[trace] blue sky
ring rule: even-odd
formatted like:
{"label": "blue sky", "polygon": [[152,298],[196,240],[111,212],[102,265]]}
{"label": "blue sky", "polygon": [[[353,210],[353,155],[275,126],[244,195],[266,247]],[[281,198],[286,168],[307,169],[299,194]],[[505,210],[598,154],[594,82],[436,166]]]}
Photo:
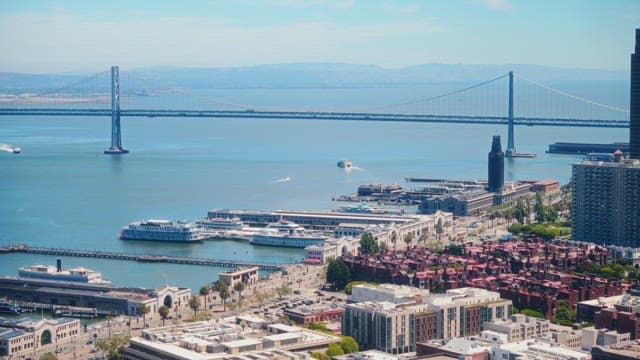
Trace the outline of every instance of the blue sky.
{"label": "blue sky", "polygon": [[415,1],[327,0],[168,1],[150,0],[126,1],[22,1],[0,1],[0,71],[39,72],[98,71],[116,63],[123,68],[160,65],[203,67],[238,66],[298,62],[338,62],[397,67],[429,63],[502,64],[513,63],[586,68],[627,69],[634,44],[634,29],[640,26],[640,0],[528,0],[437,0]]}

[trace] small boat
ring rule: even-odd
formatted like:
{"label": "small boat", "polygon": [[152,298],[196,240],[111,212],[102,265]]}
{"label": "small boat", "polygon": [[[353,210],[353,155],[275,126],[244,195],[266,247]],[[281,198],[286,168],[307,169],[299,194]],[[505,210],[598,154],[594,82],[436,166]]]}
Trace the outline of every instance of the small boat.
{"label": "small boat", "polygon": [[275,180],[276,183],[287,182],[288,182],[292,179],[288,176],[285,176],[285,177],[281,179]]}
{"label": "small boat", "polygon": [[341,168],[352,168],[352,162],[349,160],[340,160],[339,162],[338,160],[337,166]]}
{"label": "small boat", "polygon": [[12,314],[16,315],[21,313],[23,311],[21,307],[19,305],[6,302],[0,302],[0,313],[5,314]]}
{"label": "small boat", "polygon": [[13,147],[12,150],[13,153],[16,154],[20,154],[21,152],[21,148],[19,147]]}

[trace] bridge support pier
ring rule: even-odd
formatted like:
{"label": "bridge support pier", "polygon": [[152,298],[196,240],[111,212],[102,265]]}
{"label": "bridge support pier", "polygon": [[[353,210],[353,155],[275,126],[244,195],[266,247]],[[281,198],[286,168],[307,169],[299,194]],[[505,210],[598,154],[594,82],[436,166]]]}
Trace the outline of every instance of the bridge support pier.
{"label": "bridge support pier", "polygon": [[110,154],[114,155],[121,154],[126,154],[130,151],[122,147],[121,136],[120,113],[119,81],[119,66],[111,66],[111,102],[112,108],[111,137],[111,147],[103,152],[106,154]]}
{"label": "bridge support pier", "polygon": [[509,71],[509,82],[508,105],[508,135],[507,148],[505,152],[505,156],[510,157],[514,156],[517,153],[515,149],[514,138],[514,134],[513,103],[513,71]]}

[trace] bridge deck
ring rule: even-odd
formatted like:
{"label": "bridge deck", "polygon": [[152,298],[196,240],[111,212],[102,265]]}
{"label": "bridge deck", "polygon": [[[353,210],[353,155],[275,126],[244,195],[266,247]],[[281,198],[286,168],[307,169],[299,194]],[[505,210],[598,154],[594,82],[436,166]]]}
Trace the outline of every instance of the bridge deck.
{"label": "bridge deck", "polygon": [[[153,110],[132,109],[119,111],[122,117],[194,117],[221,118],[287,119],[314,120],[380,121],[393,122],[416,122],[462,124],[489,124],[508,125],[508,117],[486,116],[468,116],[425,114],[396,114],[374,113],[326,112],[271,111],[197,110]],[[603,127],[608,128],[628,128],[631,123],[627,120],[614,120],[563,118],[540,118],[514,117],[514,125],[541,126]],[[5,115],[66,116],[111,116],[111,109],[44,109],[0,108],[0,116]]]}

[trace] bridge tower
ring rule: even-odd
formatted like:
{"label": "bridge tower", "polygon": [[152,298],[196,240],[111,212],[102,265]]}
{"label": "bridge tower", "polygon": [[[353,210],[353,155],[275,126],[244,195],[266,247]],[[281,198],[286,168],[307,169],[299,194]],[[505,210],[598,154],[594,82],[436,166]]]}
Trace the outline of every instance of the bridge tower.
{"label": "bridge tower", "polygon": [[103,152],[106,154],[125,154],[130,151],[122,147],[121,136],[120,111],[119,77],[119,66],[111,66],[111,109],[112,113],[111,115],[112,119],[111,124],[111,147]]}
{"label": "bridge tower", "polygon": [[509,71],[509,80],[508,103],[508,135],[507,148],[505,152],[505,156],[510,157],[516,154],[514,142],[514,133],[513,102],[513,71]]}

